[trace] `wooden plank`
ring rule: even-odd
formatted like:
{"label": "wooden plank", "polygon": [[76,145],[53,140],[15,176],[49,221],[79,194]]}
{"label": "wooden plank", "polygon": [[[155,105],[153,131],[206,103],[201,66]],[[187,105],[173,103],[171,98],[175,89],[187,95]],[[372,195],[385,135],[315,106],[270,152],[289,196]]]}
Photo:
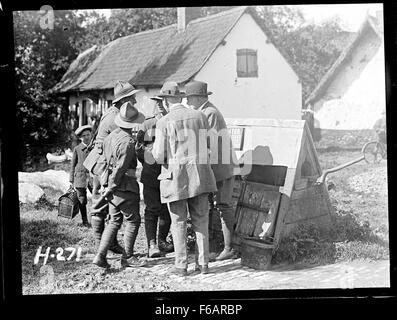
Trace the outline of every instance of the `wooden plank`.
{"label": "wooden plank", "polygon": [[259,215],[259,213],[257,210],[253,210],[248,208],[241,208],[239,221],[236,227],[235,232],[240,235],[249,236],[253,236],[253,233],[255,229],[257,220]]}

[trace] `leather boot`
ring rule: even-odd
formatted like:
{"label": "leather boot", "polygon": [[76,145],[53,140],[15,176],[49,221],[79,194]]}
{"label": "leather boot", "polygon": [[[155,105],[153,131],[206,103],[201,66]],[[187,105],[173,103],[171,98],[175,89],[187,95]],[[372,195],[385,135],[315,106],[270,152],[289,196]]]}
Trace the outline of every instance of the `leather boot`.
{"label": "leather boot", "polygon": [[93,264],[103,268],[108,268],[109,266],[106,259],[107,251],[119,228],[118,226],[111,223],[106,226],[106,227],[102,235],[101,241],[96,255],[93,261]]}
{"label": "leather boot", "polygon": [[91,222],[93,234],[94,235],[95,243],[96,250],[97,250],[101,241],[102,234],[104,230],[104,224],[105,226],[104,220],[103,218],[96,216],[92,216],[91,218]]}
{"label": "leather boot", "polygon": [[150,245],[156,244],[157,223],[158,218],[147,214],[145,214],[145,229],[147,244],[150,249]]}
{"label": "leather boot", "polygon": [[171,223],[171,219],[167,207],[163,205],[161,211],[159,218],[159,225],[158,240],[165,241],[168,235],[170,229]]}
{"label": "leather boot", "polygon": [[146,260],[139,259],[133,256],[134,248],[135,241],[139,230],[140,222],[140,216],[139,215],[132,221],[127,221],[124,234],[124,238],[125,250],[123,255],[121,259],[121,267],[141,267],[147,264]]}
{"label": "leather boot", "polygon": [[133,254],[134,250],[134,246],[136,238],[137,237],[140,225],[140,218],[139,216],[139,221],[126,221],[126,225],[124,233],[124,239],[123,237],[125,249],[124,255],[123,253],[124,258],[130,258]]}
{"label": "leather boot", "polygon": [[124,249],[123,248],[119,243],[117,239],[117,234],[116,232],[114,239],[113,239],[111,244],[108,250],[114,253],[115,254],[122,254],[124,253]]}
{"label": "leather boot", "polygon": [[196,262],[194,271],[196,272],[200,272],[202,274],[207,274],[209,273],[209,269],[208,265],[201,266],[197,263]]}
{"label": "leather boot", "polygon": [[158,246],[155,242],[154,240],[151,240],[150,244],[149,242],[148,253],[148,257],[150,258],[154,258],[162,256]]}
{"label": "leather boot", "polygon": [[148,214],[146,214],[145,217],[145,228],[146,236],[148,247],[148,254],[147,254],[149,258],[156,258],[160,257],[161,254],[156,242],[157,224],[157,220],[159,219]]}
{"label": "leather boot", "polygon": [[174,245],[172,243],[168,243],[165,239],[160,239],[159,237],[158,242],[158,247],[160,251],[165,253],[169,253],[174,251]]}
{"label": "leather boot", "polygon": [[160,214],[159,221],[158,243],[159,250],[165,253],[173,252],[174,251],[174,247],[172,243],[168,243],[167,240],[166,240],[170,229],[171,223],[171,219],[167,207],[163,205],[162,210]]}

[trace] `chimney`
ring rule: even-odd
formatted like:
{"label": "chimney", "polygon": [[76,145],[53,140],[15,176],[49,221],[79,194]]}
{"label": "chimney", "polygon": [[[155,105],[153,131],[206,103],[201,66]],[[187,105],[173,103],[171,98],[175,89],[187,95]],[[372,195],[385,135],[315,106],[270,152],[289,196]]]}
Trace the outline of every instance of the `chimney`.
{"label": "chimney", "polygon": [[177,28],[178,32],[184,32],[189,22],[200,17],[201,15],[201,7],[178,7],[177,10]]}

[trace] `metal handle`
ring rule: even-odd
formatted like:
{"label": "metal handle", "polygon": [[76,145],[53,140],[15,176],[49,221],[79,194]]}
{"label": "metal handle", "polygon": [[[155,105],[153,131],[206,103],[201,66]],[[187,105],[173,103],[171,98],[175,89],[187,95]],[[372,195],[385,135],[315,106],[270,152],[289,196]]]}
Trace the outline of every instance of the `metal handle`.
{"label": "metal handle", "polygon": [[338,171],[344,168],[361,161],[365,159],[365,155],[361,156],[361,157],[346,163],[336,167],[329,169],[325,170],[321,176],[316,180],[316,184],[320,184],[324,183],[326,176],[330,173]]}
{"label": "metal handle", "polygon": [[[379,142],[375,141],[372,141],[367,143],[362,147],[361,151],[363,155],[361,157],[341,165],[330,169],[325,170],[321,176],[316,180],[316,184],[320,184],[324,183],[326,176],[330,173],[338,171],[344,168],[361,161],[364,160],[368,163],[374,163],[379,162],[378,159],[378,154],[381,154],[381,147]],[[373,157],[372,162],[371,160],[371,156]]]}

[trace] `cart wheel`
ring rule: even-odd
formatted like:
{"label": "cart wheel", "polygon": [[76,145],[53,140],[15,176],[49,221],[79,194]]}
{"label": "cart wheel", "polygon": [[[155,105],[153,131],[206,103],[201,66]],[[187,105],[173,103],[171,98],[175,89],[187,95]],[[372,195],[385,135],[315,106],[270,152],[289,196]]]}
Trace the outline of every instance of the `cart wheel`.
{"label": "cart wheel", "polygon": [[362,151],[364,155],[364,158],[367,163],[373,163],[371,164],[379,163],[385,156],[386,152],[382,144],[376,141],[372,141],[365,144]]}

